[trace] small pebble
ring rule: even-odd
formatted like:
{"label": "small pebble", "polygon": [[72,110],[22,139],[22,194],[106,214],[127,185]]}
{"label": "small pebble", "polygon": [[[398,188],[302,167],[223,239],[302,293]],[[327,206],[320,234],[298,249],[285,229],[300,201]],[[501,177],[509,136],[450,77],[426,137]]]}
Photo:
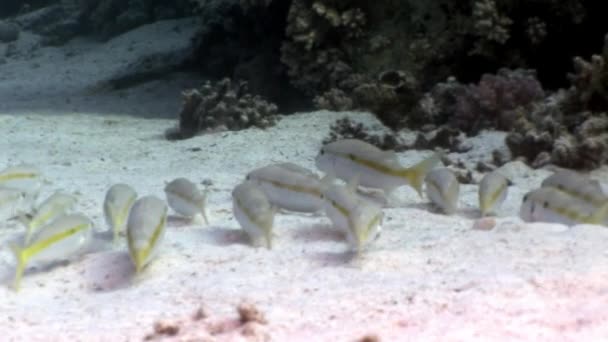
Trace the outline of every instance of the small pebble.
{"label": "small pebble", "polygon": [[492,217],[486,217],[478,219],[473,223],[472,229],[477,230],[482,230],[486,231],[491,230],[496,226],[496,219]]}

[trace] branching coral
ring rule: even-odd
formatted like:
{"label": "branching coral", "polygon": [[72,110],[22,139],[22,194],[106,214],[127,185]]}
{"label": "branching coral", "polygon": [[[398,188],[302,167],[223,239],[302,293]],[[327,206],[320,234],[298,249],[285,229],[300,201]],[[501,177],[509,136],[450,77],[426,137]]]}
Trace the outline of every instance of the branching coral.
{"label": "branching coral", "polygon": [[207,82],[199,89],[188,90],[183,93],[184,104],[179,117],[179,126],[175,129],[168,130],[166,135],[168,139],[182,139],[189,138],[201,131],[218,130],[238,130],[253,127],[265,128],[274,125],[277,119],[277,106],[267,102],[258,96],[249,95],[246,81],[235,85],[227,78],[213,84]]}

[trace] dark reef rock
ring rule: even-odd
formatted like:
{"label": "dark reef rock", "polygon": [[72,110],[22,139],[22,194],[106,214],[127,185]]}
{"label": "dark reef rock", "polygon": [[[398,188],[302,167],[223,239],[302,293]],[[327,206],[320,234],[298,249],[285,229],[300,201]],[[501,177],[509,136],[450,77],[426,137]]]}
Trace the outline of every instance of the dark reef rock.
{"label": "dark reef rock", "polygon": [[247,82],[232,83],[227,77],[213,85],[209,81],[199,89],[184,91],[183,95],[184,103],[179,119],[179,126],[175,129],[171,129],[166,132],[166,137],[171,140],[190,138],[202,131],[231,130],[238,130],[253,127],[264,128],[274,125],[277,120],[277,106],[264,100],[260,97],[249,94]]}

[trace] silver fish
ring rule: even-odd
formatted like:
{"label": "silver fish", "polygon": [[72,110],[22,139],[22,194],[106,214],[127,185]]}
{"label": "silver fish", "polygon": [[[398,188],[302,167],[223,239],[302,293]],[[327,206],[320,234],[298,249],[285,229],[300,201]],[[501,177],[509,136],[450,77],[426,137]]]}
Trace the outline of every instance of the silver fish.
{"label": "silver fish", "polygon": [[39,205],[36,209],[31,219],[22,219],[25,221],[27,229],[25,237],[25,242],[27,246],[30,242],[30,240],[36,230],[69,212],[76,204],[77,200],[73,195],[61,192],[55,192]]}
{"label": "silver fish", "polygon": [[253,170],[247,174],[246,179],[252,181],[260,187],[274,206],[292,211],[301,212],[317,212],[321,210],[323,205],[321,197],[322,189],[322,185],[318,176],[311,171],[294,163],[281,163],[273,164]]}
{"label": "silver fish", "polygon": [[529,192],[524,196],[520,210],[520,216],[524,221],[531,222],[538,222],[561,223],[569,226],[582,223],[589,224],[607,224],[608,214],[608,201],[599,206],[590,203],[586,203],[564,192],[552,187],[543,187]]}
{"label": "silver fish", "polygon": [[332,222],[334,226],[346,234],[347,241],[352,249],[359,253],[367,246],[378,237],[381,231],[384,214],[381,207],[373,203],[367,201],[359,197],[356,192],[357,181],[356,176],[347,186],[336,184],[329,185],[324,191],[323,196],[325,213]]}
{"label": "silver fish", "polygon": [[92,222],[85,216],[81,214],[71,214],[61,216],[48,224],[40,228],[33,236],[29,244],[23,248],[15,245],[11,246],[17,260],[17,265],[14,283],[14,288],[18,291],[23,272],[27,266],[33,263],[38,264],[65,260],[78,253],[83,251],[89,245],[92,240]]}
{"label": "silver fish", "polygon": [[165,191],[168,204],[172,209],[181,215],[192,218],[196,217],[197,215],[201,215],[206,225],[208,221],[206,213],[206,193],[201,192],[194,183],[185,178],[177,178],[170,182],[165,187]]}
{"label": "silver fish", "polygon": [[249,181],[246,181],[237,185],[232,191],[233,209],[233,214],[243,229],[249,236],[254,244],[258,244],[259,239],[265,239],[267,249],[272,249],[273,225],[276,211],[276,207],[272,206],[264,192],[255,184]]}
{"label": "silver fish", "polygon": [[540,187],[552,187],[564,192],[572,197],[585,203],[588,203],[597,207],[608,201],[608,196],[604,193],[600,184],[597,180],[591,179],[576,172],[567,170],[560,170],[543,180]]}
{"label": "silver fish", "polygon": [[353,177],[358,176],[359,185],[366,187],[381,189],[388,195],[396,188],[407,184],[411,186],[422,196],[422,184],[427,173],[440,162],[440,154],[436,154],[411,167],[404,167],[400,164],[394,151],[384,151],[366,142],[355,139],[344,139],[324,145],[317,156],[315,162],[318,169],[326,173],[349,182]]}
{"label": "silver fish", "polygon": [[426,185],[426,192],[429,199],[447,214],[450,215],[455,213],[458,207],[459,187],[459,183],[453,172],[446,168],[438,168],[430,171],[426,177],[425,181]]}
{"label": "silver fish", "polygon": [[479,184],[478,193],[479,205],[481,216],[485,216],[496,211],[500,207],[507,197],[508,188],[511,183],[507,178],[497,171],[492,171],[494,172],[487,173],[482,179]]}
{"label": "silver fish", "polygon": [[123,183],[118,183],[111,186],[108,190],[104,199],[103,207],[105,220],[112,230],[114,243],[117,243],[119,236],[124,233],[125,230],[130,209],[137,198],[137,192],[130,186]]}
{"label": "silver fish", "polygon": [[140,273],[143,269],[156,255],[164,237],[167,218],[168,208],[164,201],[155,196],[150,195],[139,198],[133,205],[130,211],[127,223],[127,238],[130,255],[136,268],[136,272]]}

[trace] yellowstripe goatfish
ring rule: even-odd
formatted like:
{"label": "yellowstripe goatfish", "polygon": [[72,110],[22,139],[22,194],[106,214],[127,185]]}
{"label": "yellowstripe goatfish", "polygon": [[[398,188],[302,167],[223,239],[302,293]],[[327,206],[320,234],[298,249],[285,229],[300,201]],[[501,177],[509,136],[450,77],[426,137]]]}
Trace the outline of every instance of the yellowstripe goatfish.
{"label": "yellowstripe goatfish", "polygon": [[24,222],[27,228],[25,239],[25,244],[28,245],[35,231],[59,217],[69,212],[73,208],[77,201],[77,199],[72,195],[60,192],[55,192],[44,201],[40,205],[36,210],[32,218],[28,220],[24,218],[22,219]]}
{"label": "yellowstripe goatfish", "polygon": [[265,193],[269,200],[273,205],[283,209],[299,212],[316,212],[322,209],[323,203],[321,198],[322,186],[320,179],[316,174],[309,170],[293,163],[285,162],[270,165],[253,170],[247,174],[246,179],[255,183]]}
{"label": "yellowstripe goatfish", "polygon": [[520,211],[520,216],[524,221],[533,222],[539,222],[559,223],[567,225],[583,224],[606,224],[608,217],[608,201],[603,202],[601,205],[594,205],[583,201],[553,187],[542,187],[528,193],[524,196]]}
{"label": "yellowstripe goatfish", "polygon": [[334,226],[345,233],[349,244],[358,254],[372,241],[374,241],[381,231],[383,218],[383,213],[381,207],[373,203],[367,201],[359,197],[356,192],[357,184],[356,176],[347,186],[335,184],[328,185],[323,194],[325,213],[332,222]]}
{"label": "yellowstripe goatfish", "polygon": [[249,235],[250,239],[255,246],[261,238],[265,238],[267,249],[272,249],[272,233],[274,218],[276,211],[276,207],[272,206],[268,200],[264,192],[256,185],[252,182],[246,181],[236,186],[232,192],[233,208],[233,214],[245,232]]}
{"label": "yellowstripe goatfish", "polygon": [[459,188],[460,186],[456,177],[452,171],[446,168],[437,168],[429,172],[425,180],[426,186],[426,192],[429,199],[447,215],[451,215],[455,213],[458,207]]}
{"label": "yellowstripe goatfish", "polygon": [[478,196],[480,212],[482,217],[495,212],[500,207],[507,197],[508,188],[511,183],[507,178],[497,171],[493,171],[485,175],[480,182],[478,190]]}
{"label": "yellowstripe goatfish", "polygon": [[432,168],[440,162],[440,154],[438,153],[427,159],[409,168],[405,168],[401,166],[394,151],[383,151],[373,145],[357,139],[344,139],[324,145],[317,156],[315,162],[318,169],[348,182],[357,175],[360,186],[382,189],[387,196],[397,187],[408,184],[414,188],[422,198],[422,187],[425,176]]}
{"label": "yellowstripe goatfish", "polygon": [[20,190],[25,193],[24,199],[30,207],[33,206],[42,185],[42,177],[40,171],[35,167],[27,165],[21,165],[17,166],[11,166],[0,171],[0,187]]}
{"label": "yellowstripe goatfish", "polygon": [[18,291],[23,273],[26,268],[31,262],[38,263],[44,263],[65,260],[81,251],[91,242],[92,236],[92,223],[87,217],[81,214],[70,214],[59,217],[49,224],[41,228],[33,237],[29,245],[25,247],[11,246],[17,260],[16,272],[14,282],[14,288]]}
{"label": "yellowstripe goatfish", "polygon": [[571,196],[572,198],[587,204],[599,207],[608,200],[608,196],[603,191],[600,182],[592,179],[573,171],[565,170],[560,170],[543,180],[541,187],[545,188],[552,187]]}
{"label": "yellowstripe goatfish", "polygon": [[208,224],[208,219],[206,213],[206,191],[202,192],[198,189],[197,185],[184,177],[178,178],[166,184],[165,189],[166,198],[169,206],[176,212],[179,214],[189,218],[195,223],[197,217],[202,217],[205,224]]}
{"label": "yellowstripe goatfish", "polygon": [[135,190],[127,184],[118,183],[111,186],[108,190],[105,197],[103,206],[105,221],[109,225],[113,232],[113,240],[116,244],[120,235],[124,233],[130,209],[137,198],[137,194]]}
{"label": "yellowstripe goatfish", "polygon": [[164,237],[168,208],[164,201],[155,196],[149,195],[138,199],[133,205],[130,211],[127,223],[127,238],[130,255],[136,269],[136,273],[141,272],[146,265],[154,258]]}

